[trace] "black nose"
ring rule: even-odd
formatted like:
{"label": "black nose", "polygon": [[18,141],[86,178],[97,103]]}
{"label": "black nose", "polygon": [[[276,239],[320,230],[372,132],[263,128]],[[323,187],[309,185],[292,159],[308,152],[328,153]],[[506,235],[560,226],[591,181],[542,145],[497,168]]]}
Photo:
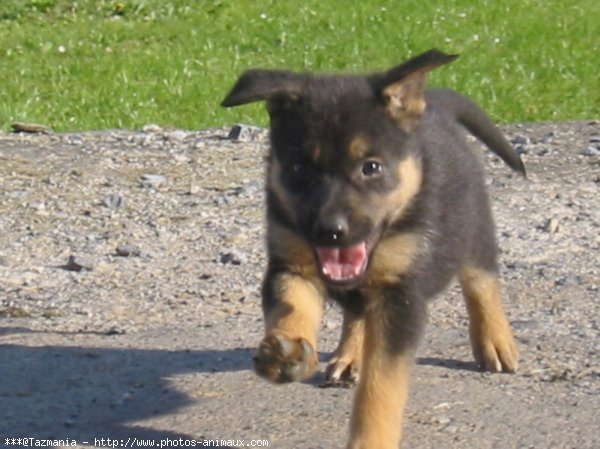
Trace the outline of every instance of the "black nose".
{"label": "black nose", "polygon": [[349,228],[348,222],[345,216],[341,214],[337,214],[320,218],[315,226],[315,235],[318,241],[323,244],[335,246],[340,245],[344,238],[348,234]]}

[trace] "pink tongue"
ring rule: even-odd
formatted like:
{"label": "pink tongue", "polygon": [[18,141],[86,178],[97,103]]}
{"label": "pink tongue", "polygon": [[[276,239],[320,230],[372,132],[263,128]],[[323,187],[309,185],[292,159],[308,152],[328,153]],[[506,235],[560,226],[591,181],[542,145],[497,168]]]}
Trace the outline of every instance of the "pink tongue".
{"label": "pink tongue", "polygon": [[366,266],[367,258],[367,251],[365,241],[353,246],[344,248],[328,247],[317,247],[316,249],[320,264],[321,271],[324,276],[334,281],[343,281],[350,280],[362,274]]}

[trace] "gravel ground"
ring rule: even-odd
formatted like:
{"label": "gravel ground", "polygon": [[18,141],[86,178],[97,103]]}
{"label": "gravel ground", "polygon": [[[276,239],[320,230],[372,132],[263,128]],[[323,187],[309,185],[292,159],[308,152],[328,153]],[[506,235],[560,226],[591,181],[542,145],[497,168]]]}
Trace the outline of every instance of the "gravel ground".
{"label": "gravel ground", "polygon": [[[311,382],[275,387],[264,383],[250,372],[250,357],[262,334],[259,287],[264,265],[263,159],[266,151],[266,131],[245,126],[237,139],[228,138],[229,129],[189,132],[148,126],[142,132],[114,131],[74,134],[0,134],[0,447],[11,447],[5,438],[24,437],[75,440],[80,446],[94,446],[94,438],[109,438],[124,446],[133,437],[159,442],[222,439],[267,440],[273,448],[343,448],[353,390],[318,387],[324,372]],[[530,177],[525,180],[511,173],[496,157],[482,150],[497,222],[508,314],[521,345],[521,366],[517,375],[488,375],[475,370],[468,343],[466,313],[456,286],[432,305],[428,331],[421,347],[405,423],[404,448],[561,448],[595,449],[600,446],[600,256],[600,121],[568,123],[510,125],[503,128],[523,156]],[[340,312],[332,306],[324,318],[321,345],[323,368],[340,332]]]}

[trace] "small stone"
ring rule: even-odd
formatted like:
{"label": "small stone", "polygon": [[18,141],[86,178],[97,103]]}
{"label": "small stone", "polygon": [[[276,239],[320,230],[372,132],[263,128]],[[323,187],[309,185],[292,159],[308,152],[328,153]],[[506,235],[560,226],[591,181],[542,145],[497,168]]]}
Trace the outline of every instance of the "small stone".
{"label": "small stone", "polygon": [[576,275],[567,275],[569,276],[564,276],[557,279],[556,278],[555,284],[556,286],[569,287],[580,285],[582,281],[581,277]]}
{"label": "small stone", "polygon": [[232,252],[228,252],[228,253],[221,254],[220,258],[220,262],[225,265],[228,264],[237,265],[241,265],[243,257],[243,256],[240,255]]}
{"label": "small stone", "polygon": [[239,188],[239,194],[253,196],[257,195],[262,194],[264,189],[262,181],[254,180],[246,183]]}
{"label": "small stone", "polygon": [[518,155],[522,155],[527,154],[528,150],[527,149],[524,145],[516,145],[515,148],[515,150]]}
{"label": "small stone", "polygon": [[329,330],[333,330],[339,327],[338,323],[332,320],[326,320],[324,323],[324,328],[325,328]]}
{"label": "small stone", "polygon": [[249,142],[255,140],[256,137],[260,128],[241,124],[233,126],[228,135],[228,139],[240,142]]}
{"label": "small stone", "polygon": [[147,124],[149,125],[145,125],[142,129],[143,132],[148,133],[159,133],[163,131],[163,128],[160,126],[156,124]]}
{"label": "small stone", "polygon": [[201,187],[198,183],[194,182],[190,182],[189,190],[189,194],[191,195],[195,195],[201,192],[202,188]]}
{"label": "small stone", "polygon": [[436,416],[436,420],[439,424],[443,425],[446,425],[450,423],[451,421],[451,419],[446,415],[441,415],[437,417]]}
{"label": "small stone", "polygon": [[515,329],[519,330],[530,329],[535,329],[539,328],[539,322],[535,320],[531,319],[527,320],[515,320],[511,321],[511,326]]}
{"label": "small stone", "polygon": [[163,184],[166,183],[167,179],[165,176],[157,174],[143,174],[140,179],[142,186],[146,187],[157,188]]}
{"label": "small stone", "polygon": [[37,211],[42,211],[46,209],[46,207],[44,203],[42,202],[33,202],[35,203],[31,203],[29,207]]}
{"label": "small stone", "polygon": [[581,154],[587,156],[599,156],[600,154],[600,147],[596,146],[590,146],[583,150]]}
{"label": "small stone", "polygon": [[132,244],[122,244],[117,246],[116,251],[117,255],[122,257],[139,256],[140,256],[141,252],[141,250],[138,245]]}
{"label": "small stone", "polygon": [[29,192],[25,190],[15,190],[11,192],[6,192],[4,193],[5,197],[15,200],[24,200],[30,196],[31,192]]}
{"label": "small stone", "polygon": [[88,258],[81,256],[70,255],[67,264],[62,266],[65,270],[79,272],[83,270],[90,271],[94,270],[94,264],[92,260]]}
{"label": "small stone", "polygon": [[67,136],[65,136],[64,141],[66,144],[75,146],[77,145],[81,145],[83,141],[83,137],[81,135],[77,134],[71,134]]}
{"label": "small stone", "polygon": [[516,135],[511,141],[513,144],[518,145],[522,145],[531,143],[531,139],[529,137],[521,135]]}
{"label": "small stone", "polygon": [[125,206],[125,198],[120,195],[116,194],[110,194],[105,197],[103,201],[103,204],[107,207],[111,209],[118,209],[124,206]]}
{"label": "small stone", "polygon": [[12,131],[16,133],[20,133],[49,134],[53,132],[51,128],[47,126],[39,124],[31,123],[16,122],[11,125]]}
{"label": "small stone", "polygon": [[60,311],[54,309],[50,309],[43,312],[41,316],[48,319],[55,318],[63,316],[62,315]]}
{"label": "small stone", "polygon": [[537,152],[537,156],[543,156],[550,155],[552,152],[550,148],[546,147]]}
{"label": "small stone", "polygon": [[546,232],[553,233],[557,233],[559,230],[559,222],[556,218],[552,218],[547,220],[546,224],[544,225],[544,229]]}
{"label": "small stone", "polygon": [[248,138],[248,134],[249,134],[246,129],[243,125],[236,125],[231,128],[231,129],[228,135],[228,138],[232,140],[236,140],[238,141],[243,140],[247,140]]}
{"label": "small stone", "polygon": [[187,137],[188,133],[182,130],[174,130],[176,131],[171,131],[164,134],[164,137],[166,140],[178,142],[182,141]]}
{"label": "small stone", "polygon": [[7,307],[0,307],[0,318],[26,318],[31,316],[31,313],[27,309],[13,306]]}

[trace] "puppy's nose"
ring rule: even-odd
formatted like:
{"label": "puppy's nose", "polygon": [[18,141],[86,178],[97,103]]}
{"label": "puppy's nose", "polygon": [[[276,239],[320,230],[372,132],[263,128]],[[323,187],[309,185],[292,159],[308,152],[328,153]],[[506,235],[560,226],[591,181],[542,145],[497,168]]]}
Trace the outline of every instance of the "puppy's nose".
{"label": "puppy's nose", "polygon": [[315,232],[317,240],[325,244],[335,246],[340,245],[345,236],[348,234],[349,229],[349,225],[346,217],[340,214],[336,214],[329,217],[323,217],[317,222]]}

